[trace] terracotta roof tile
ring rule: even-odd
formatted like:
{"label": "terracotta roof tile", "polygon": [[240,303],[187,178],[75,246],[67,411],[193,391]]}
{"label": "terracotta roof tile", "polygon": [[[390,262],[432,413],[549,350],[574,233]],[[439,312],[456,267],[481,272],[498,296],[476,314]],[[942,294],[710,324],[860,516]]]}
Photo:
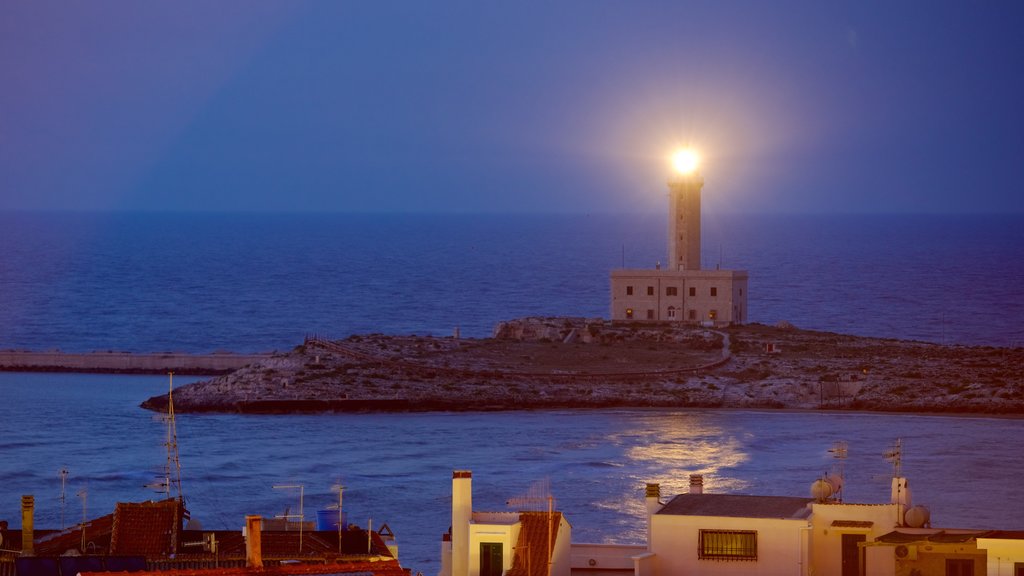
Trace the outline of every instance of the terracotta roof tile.
{"label": "terracotta roof tile", "polygon": [[[520,517],[520,530],[513,559],[513,567],[506,572],[506,576],[546,576],[550,559],[549,550],[554,551],[562,516],[560,512],[521,512]],[[550,547],[547,541],[550,533]]]}
{"label": "terracotta roof tile", "polygon": [[81,576],[110,576],[114,575],[135,576],[324,576],[338,574],[371,574],[375,576],[407,576],[407,572],[399,564],[396,560],[348,562],[326,564],[298,564],[268,567],[260,569],[246,568],[197,569],[181,570],[153,571],[123,573],[82,573]]}
{"label": "terracotta roof tile", "polygon": [[110,553],[118,555],[140,555],[150,558],[170,555],[176,552],[179,534],[181,530],[182,512],[179,501],[174,498],[156,502],[128,503],[117,503],[114,514],[113,528],[110,545]]}
{"label": "terracotta roof tile", "polygon": [[37,530],[36,533],[35,554],[39,556],[59,556],[70,550],[77,550],[83,553],[108,554],[113,525],[113,513],[90,520],[84,524],[86,550],[82,550],[82,536],[83,524],[78,524],[62,531],[55,531],[44,534]]}

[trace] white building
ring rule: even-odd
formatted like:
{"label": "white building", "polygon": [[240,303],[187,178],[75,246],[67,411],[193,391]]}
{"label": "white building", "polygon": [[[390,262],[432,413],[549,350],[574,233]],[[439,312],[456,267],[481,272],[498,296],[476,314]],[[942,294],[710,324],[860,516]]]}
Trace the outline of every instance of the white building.
{"label": "white building", "polygon": [[683,322],[716,325],[742,324],[747,320],[748,276],[747,271],[714,269],[704,270],[701,265],[701,192],[704,182],[703,177],[694,171],[674,177],[669,182],[668,257],[665,268],[659,266],[654,269],[620,269],[611,271],[611,319],[621,321],[654,322]]}
{"label": "white building", "polygon": [[676,496],[666,503],[660,502],[656,485],[649,485],[647,499],[649,522],[648,554],[637,563],[636,576],[677,575],[689,574],[720,575],[774,574],[789,576],[802,573],[807,545],[811,498],[722,494],[705,494],[700,490]]}
{"label": "white building", "polygon": [[472,475],[470,471],[458,470],[453,472],[452,491],[452,515],[450,531],[442,536],[442,561],[441,576],[570,576],[571,526],[558,511],[476,512],[472,511]]}
{"label": "white building", "polygon": [[1024,576],[1024,531],[993,531],[976,539],[977,548],[986,551],[987,571],[986,576]]}

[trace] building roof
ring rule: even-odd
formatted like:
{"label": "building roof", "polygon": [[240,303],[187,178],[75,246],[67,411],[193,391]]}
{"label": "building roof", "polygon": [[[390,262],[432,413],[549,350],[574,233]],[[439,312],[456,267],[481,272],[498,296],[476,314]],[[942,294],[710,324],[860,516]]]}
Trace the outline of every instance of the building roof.
{"label": "building roof", "polygon": [[878,537],[875,541],[890,544],[903,544],[926,541],[936,543],[962,543],[985,537],[997,531],[951,531],[939,529],[915,532],[908,532],[896,530]]}
{"label": "building roof", "polygon": [[[1001,539],[1024,540],[1024,530],[994,530],[983,536],[983,538],[994,539]],[[982,539],[982,536],[978,537]]]}
{"label": "building roof", "polygon": [[[536,511],[536,512],[520,512],[520,530],[513,559],[513,567],[504,574],[508,576],[546,576],[548,572],[548,564],[550,560],[549,551],[553,554],[557,540],[562,518],[560,511],[551,513]],[[550,533],[550,543],[548,539]]]}
{"label": "building roof", "polygon": [[[290,559],[310,557],[325,558],[336,558],[339,552],[338,531],[304,531],[301,535],[301,553],[299,547],[300,533],[296,531],[272,531],[262,530],[261,535],[261,547],[263,559]],[[341,531],[341,556],[391,556],[391,552],[377,532],[371,532],[368,539],[367,531],[350,525],[349,529]],[[181,539],[182,544],[201,542],[205,534],[212,532],[216,538],[219,557],[245,557],[245,540],[240,531],[183,531]],[[202,548],[185,547],[182,551],[186,554],[197,554]],[[211,556],[207,552],[202,556]]]}
{"label": "building roof", "polygon": [[752,518],[805,519],[810,515],[811,510],[809,506],[814,500],[810,498],[775,496],[766,496],[723,494],[679,494],[660,509],[656,514],[663,515],[709,516]]}
{"label": "building roof", "polygon": [[[246,557],[245,540],[240,530],[181,530],[180,504],[174,499],[157,502],[118,503],[113,514],[104,515],[84,523],[85,547],[83,551],[83,524],[77,524],[63,531],[35,530],[35,556],[59,557],[71,550],[84,554],[145,557],[150,560],[164,558],[173,553],[178,557],[201,560],[215,557],[196,544],[202,542],[206,534],[213,534],[217,543],[217,556],[221,559]],[[335,531],[303,531],[276,531],[262,530],[261,535],[262,556],[267,560],[317,559],[335,559],[339,557],[339,533]],[[344,557],[393,556],[379,533],[349,525],[348,529],[341,532],[340,555]],[[22,530],[8,530],[2,531],[3,549],[18,550],[22,549]],[[299,546],[300,536],[302,541],[301,552]]]}
{"label": "building roof", "polygon": [[[108,514],[88,521],[83,524],[78,524],[61,531],[35,531],[35,540],[34,551],[37,556],[60,556],[71,550],[76,550],[83,553],[107,553],[113,529],[114,515]],[[83,535],[83,529],[86,549],[82,551]],[[17,540],[21,543],[21,530]],[[5,547],[11,547],[11,543],[7,541]]]}
{"label": "building roof", "polygon": [[127,503],[117,503],[113,517],[113,526],[110,544],[110,553],[117,555],[140,555],[150,558],[170,555],[176,552],[183,514],[180,502],[175,498],[155,502]]}
{"label": "building roof", "polygon": [[[259,569],[243,567],[235,568],[201,569],[154,571],[123,573],[114,573],[129,576],[315,576],[327,576],[337,574],[384,576],[407,576],[408,572],[402,568],[396,560],[391,559],[379,561],[364,561],[321,564],[295,564],[276,566],[267,566]],[[110,572],[92,573],[84,572],[79,576],[112,576]]]}

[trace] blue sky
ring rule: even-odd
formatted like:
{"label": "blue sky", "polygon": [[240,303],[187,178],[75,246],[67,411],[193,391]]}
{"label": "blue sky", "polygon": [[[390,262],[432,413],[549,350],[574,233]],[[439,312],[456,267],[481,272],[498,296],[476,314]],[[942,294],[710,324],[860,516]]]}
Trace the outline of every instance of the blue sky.
{"label": "blue sky", "polygon": [[413,212],[650,212],[663,210],[668,153],[681,144],[702,151],[706,210],[725,212],[1023,212],[1024,148],[1024,3],[917,2],[258,2],[15,1],[0,3],[0,209]]}

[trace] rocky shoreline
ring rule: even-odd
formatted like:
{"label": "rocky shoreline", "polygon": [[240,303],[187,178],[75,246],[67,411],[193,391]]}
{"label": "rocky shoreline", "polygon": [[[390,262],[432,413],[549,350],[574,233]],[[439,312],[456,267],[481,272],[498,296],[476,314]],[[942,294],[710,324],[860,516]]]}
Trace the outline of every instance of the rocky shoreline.
{"label": "rocky shoreline", "polygon": [[[639,325],[580,318],[526,318],[499,323],[490,339],[462,339],[421,336],[360,335],[337,341],[310,338],[290,352],[273,355],[221,377],[180,387],[174,393],[175,412],[293,413],[300,412],[464,411],[582,408],[749,408],[853,410],[954,413],[1024,414],[1024,348],[967,347],[799,330],[791,326],[748,325],[719,329],[663,324]],[[165,395],[147,399],[141,406],[158,411],[166,409]]]}

